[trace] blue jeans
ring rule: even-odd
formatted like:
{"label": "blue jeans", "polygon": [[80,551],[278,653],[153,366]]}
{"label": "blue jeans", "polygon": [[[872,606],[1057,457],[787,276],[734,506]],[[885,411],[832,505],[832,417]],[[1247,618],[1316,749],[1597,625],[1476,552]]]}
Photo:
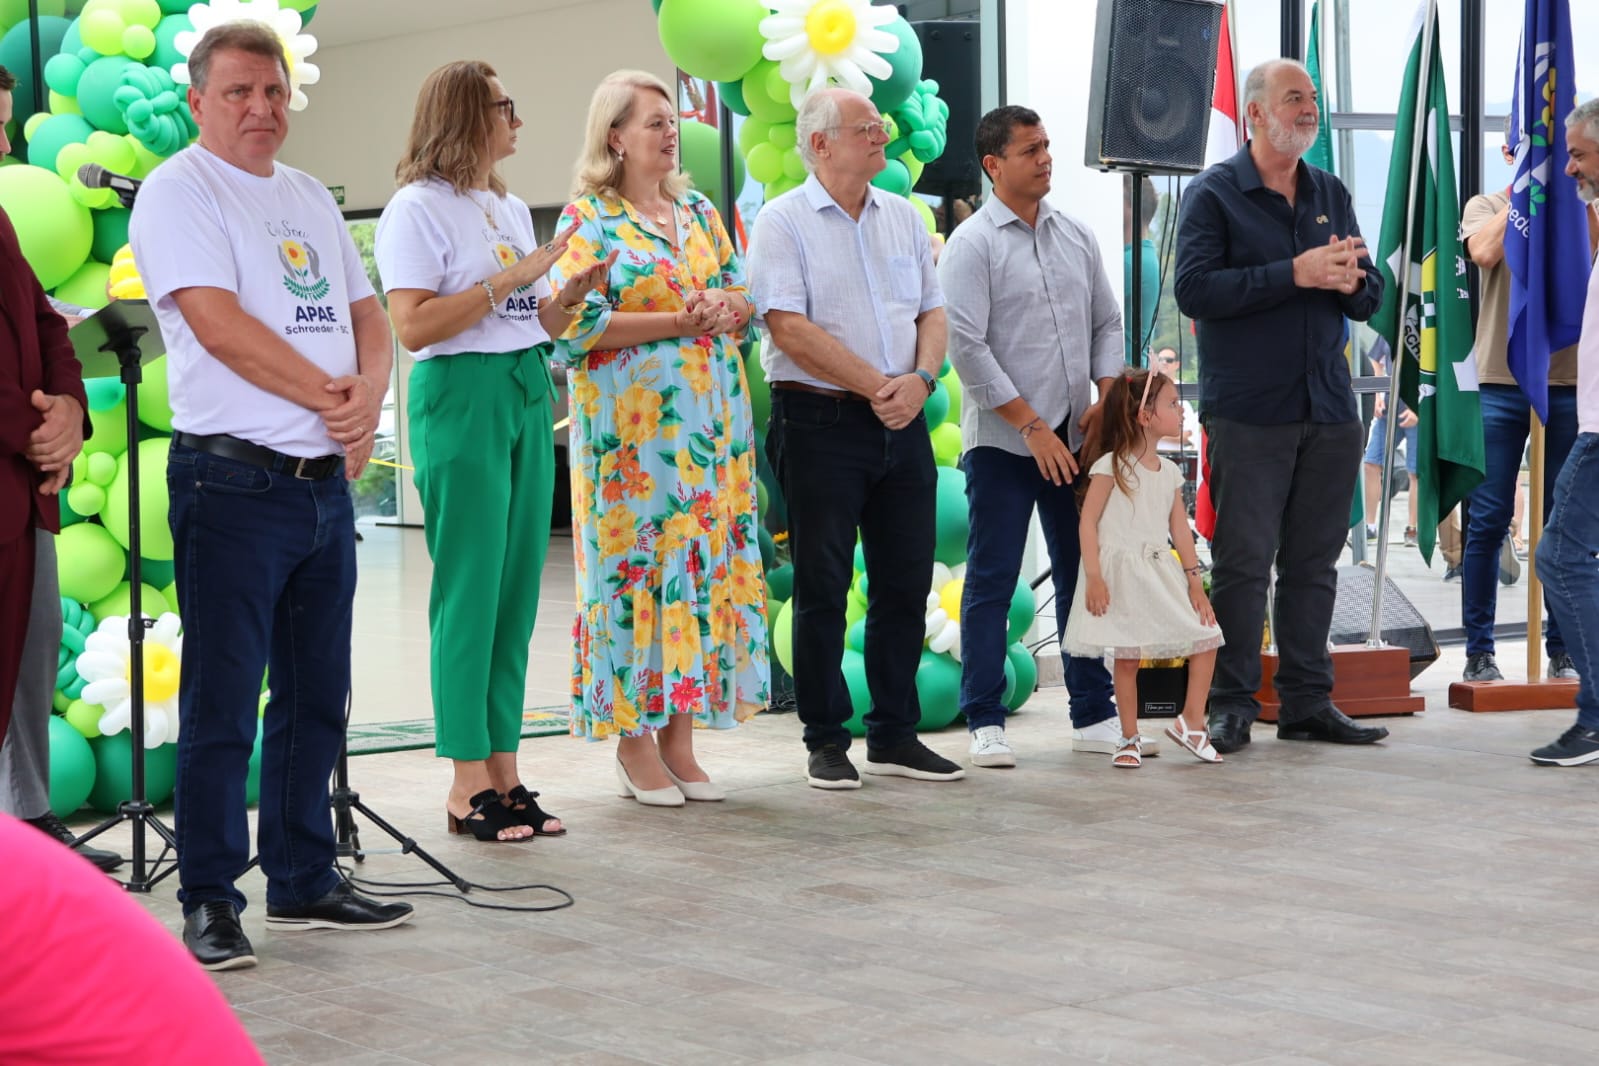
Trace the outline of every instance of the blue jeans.
{"label": "blue jeans", "polygon": [[[1057,640],[1064,629],[1080,571],[1079,520],[1072,484],[1057,486],[1042,476],[1034,459],[991,447],[978,447],[963,456],[969,514],[968,555],[960,612],[962,675],[960,706],[970,729],[1003,724],[1008,610],[1018,581],[1032,511],[1037,508],[1051,563],[1056,606]],[[1112,680],[1101,659],[1062,655],[1073,727],[1082,728],[1115,716]]]}
{"label": "blue jeans", "polygon": [[234,884],[250,859],[244,782],[256,734],[262,673],[269,673],[271,697],[264,712],[257,839],[269,905],[296,907],[312,903],[338,884],[329,784],[344,735],[346,697],[349,689],[352,603],[356,579],[352,501],[342,468],[329,479],[311,481],[172,444],[167,470],[177,583],[185,621],[175,811],[181,901],[186,915],[207,901],[226,900],[242,909],[246,901]]}
{"label": "blue jeans", "polygon": [[1566,646],[1579,674],[1577,723],[1586,729],[1599,730],[1599,694],[1594,686],[1599,665],[1599,434],[1585,432],[1577,437],[1556,481],[1552,507],[1536,553],[1536,572],[1544,586],[1552,620],[1558,619],[1567,642]]}
{"label": "blue jeans", "polygon": [[925,612],[935,554],[936,470],[925,418],[921,415],[900,431],[886,429],[868,403],[774,388],[766,444],[767,456],[780,482],[788,509],[794,572],[792,643],[796,707],[808,751],[832,744],[846,750],[852,741],[846,726],[854,711],[841,667],[847,598],[853,575],[853,551],[858,530],[864,558],[868,604],[865,622],[865,669],[872,705],[864,717],[868,752],[890,749],[914,737],[922,713],[915,684],[925,632]]}
{"label": "blue jeans", "polygon": [[[1383,461],[1383,447],[1386,440],[1387,426],[1387,413],[1375,417],[1371,423],[1367,446],[1363,459],[1364,464],[1381,467]],[[1417,457],[1419,425],[1413,425],[1407,428],[1400,427],[1397,432],[1395,448],[1403,447],[1405,468],[1410,475],[1417,474]],[[1406,409],[1401,405],[1401,415]]]}
{"label": "blue jeans", "polygon": [[[1497,595],[1498,557],[1512,520],[1518,478],[1531,423],[1530,406],[1518,386],[1485,384],[1479,386],[1484,438],[1485,477],[1469,496],[1469,513],[1462,564],[1462,621],[1467,634],[1467,653],[1493,652]],[[1553,499],[1558,477],[1575,440],[1577,423],[1575,387],[1554,385],[1548,389],[1550,415],[1545,437],[1544,494],[1547,509]],[[1567,650],[1554,614],[1551,610],[1545,637],[1547,655],[1554,656]],[[1552,602],[1546,587],[1545,604]]]}

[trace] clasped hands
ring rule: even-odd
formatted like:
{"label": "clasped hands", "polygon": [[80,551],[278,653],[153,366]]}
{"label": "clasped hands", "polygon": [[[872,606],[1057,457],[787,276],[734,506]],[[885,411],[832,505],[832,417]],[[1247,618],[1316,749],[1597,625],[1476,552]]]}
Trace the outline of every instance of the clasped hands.
{"label": "clasped hands", "polygon": [[44,475],[39,491],[46,495],[57,495],[66,485],[70,475],[72,463],[83,447],[82,427],[84,412],[76,399],[70,395],[51,394],[35,389],[30,396],[32,407],[42,415],[42,422],[30,435],[24,457]]}
{"label": "clasped hands", "polygon": [[733,332],[741,327],[748,304],[747,299],[720,289],[691,290],[685,297],[683,310],[677,312],[683,336],[717,336]]}
{"label": "clasped hands", "polygon": [[1351,295],[1363,285],[1365,273],[1358,260],[1368,253],[1364,240],[1358,236],[1340,238],[1334,235],[1329,238],[1328,244],[1302,253],[1292,260],[1294,285],[1301,288],[1319,288]]}
{"label": "clasped hands", "polygon": [[337,398],[337,405],[320,413],[329,436],[344,447],[346,458],[346,478],[352,481],[359,478],[371,456],[375,442],[375,433],[388,383],[375,384],[367,377],[356,374],[342,376],[329,381],[324,387],[326,392]]}

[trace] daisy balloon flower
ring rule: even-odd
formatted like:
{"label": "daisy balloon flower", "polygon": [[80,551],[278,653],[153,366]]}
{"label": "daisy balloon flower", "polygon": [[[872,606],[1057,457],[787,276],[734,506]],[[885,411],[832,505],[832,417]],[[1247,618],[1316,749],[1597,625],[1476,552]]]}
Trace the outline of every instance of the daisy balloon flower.
{"label": "daisy balloon flower", "polygon": [[[80,698],[86,703],[104,707],[97,726],[102,734],[114,734],[130,727],[132,702],[131,663],[127,616],[109,616],[86,638],[84,650],[76,661],[78,673],[86,682]],[[163,613],[146,633],[143,647],[144,747],[154,748],[177,740],[179,724],[178,699],[182,641],[179,616],[169,612]]]}
{"label": "daisy balloon flower", "polygon": [[898,51],[899,38],[881,28],[900,16],[893,6],[871,4],[869,0],[768,0],[773,12],[759,23],[759,31],[766,39],[762,55],[779,64],[782,77],[790,83],[791,101],[797,108],[809,92],[833,83],[869,96],[872,89],[869,77],[888,78],[893,67],[881,56]]}
{"label": "daisy balloon flower", "polygon": [[182,86],[192,83],[186,59],[206,32],[215,26],[236,21],[257,21],[265,24],[277,34],[282,43],[290,81],[290,108],[297,111],[306,109],[308,100],[301,87],[316,83],[320,77],[319,67],[306,61],[317,49],[317,41],[312,35],[301,33],[302,19],[298,12],[281,8],[276,0],[212,0],[189,7],[187,14],[195,29],[175,34],[173,45],[186,60],[173,65],[170,71],[173,80]]}

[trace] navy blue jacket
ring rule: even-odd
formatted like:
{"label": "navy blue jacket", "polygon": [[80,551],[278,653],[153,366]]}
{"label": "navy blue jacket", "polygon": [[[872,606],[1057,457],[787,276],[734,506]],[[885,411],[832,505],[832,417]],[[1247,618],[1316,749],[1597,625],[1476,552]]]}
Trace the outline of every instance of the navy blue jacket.
{"label": "navy blue jacket", "polygon": [[1292,260],[1305,251],[1360,232],[1348,191],[1336,176],[1300,161],[1295,204],[1263,185],[1247,145],[1232,157],[1203,171],[1184,192],[1179,220],[1175,288],[1178,309],[1198,323],[1200,407],[1203,416],[1260,425],[1354,422],[1359,417],[1345,356],[1346,318],[1366,321],[1381,305],[1383,282],[1369,255],[1361,260],[1366,283],[1353,294],[1294,286]]}

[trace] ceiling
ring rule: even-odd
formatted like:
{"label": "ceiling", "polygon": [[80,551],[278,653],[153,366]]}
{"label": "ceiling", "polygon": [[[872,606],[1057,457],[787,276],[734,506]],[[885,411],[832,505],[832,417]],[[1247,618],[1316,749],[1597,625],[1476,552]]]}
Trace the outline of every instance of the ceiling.
{"label": "ceiling", "polygon": [[580,5],[582,0],[426,0],[322,0],[307,31],[318,40],[320,48],[329,48],[425,32],[446,27],[489,22],[539,11]]}

